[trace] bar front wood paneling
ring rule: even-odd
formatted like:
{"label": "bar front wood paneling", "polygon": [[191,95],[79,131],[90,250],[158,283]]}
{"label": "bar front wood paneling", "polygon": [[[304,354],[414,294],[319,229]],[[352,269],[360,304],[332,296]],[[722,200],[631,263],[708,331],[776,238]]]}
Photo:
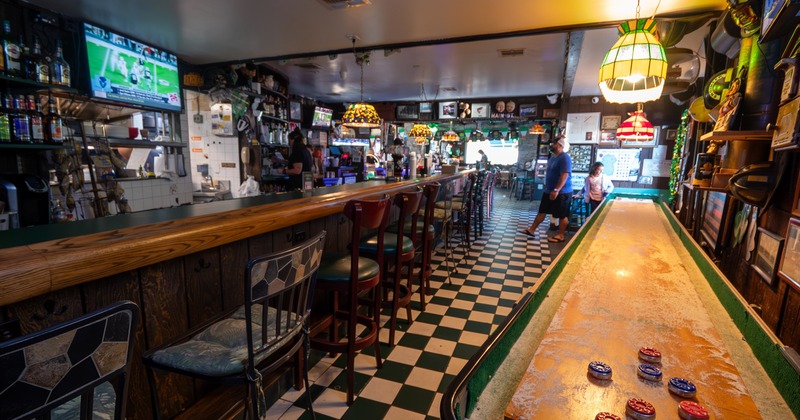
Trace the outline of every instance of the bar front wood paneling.
{"label": "bar front wood paneling", "polygon": [[[440,175],[419,180],[393,183],[370,183],[334,190],[326,195],[319,190],[294,200],[273,202],[257,205],[246,206],[247,200],[238,208],[227,211],[141,225],[133,225],[110,230],[8,248],[0,249],[0,278],[0,306],[6,305],[72,286],[147,266],[282,229],[301,223],[323,218],[340,212],[347,200],[369,198],[384,194],[393,194],[413,186],[433,181],[446,182],[463,177],[466,171],[451,175]],[[276,241],[286,239],[274,237]]]}

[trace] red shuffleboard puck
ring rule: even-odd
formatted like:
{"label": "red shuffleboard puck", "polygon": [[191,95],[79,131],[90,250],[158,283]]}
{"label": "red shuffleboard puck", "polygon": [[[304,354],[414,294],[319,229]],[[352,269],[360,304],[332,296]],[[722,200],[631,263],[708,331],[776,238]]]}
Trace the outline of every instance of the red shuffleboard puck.
{"label": "red shuffleboard puck", "polygon": [[595,420],[622,420],[620,419],[622,418],[615,414],[607,412],[601,412],[596,415]]}
{"label": "red shuffleboard puck", "polygon": [[646,361],[652,363],[661,363],[661,352],[654,348],[648,347],[640,347],[638,355],[641,360]]}
{"label": "red shuffleboard puck", "polygon": [[626,404],[626,414],[631,417],[638,420],[650,420],[655,418],[656,411],[653,405],[643,399],[637,398],[630,398]]}
{"label": "red shuffleboard puck", "polygon": [[706,408],[699,404],[695,402],[691,401],[683,401],[679,403],[678,408],[679,415],[681,419],[690,420],[702,420],[709,419],[709,414]]}

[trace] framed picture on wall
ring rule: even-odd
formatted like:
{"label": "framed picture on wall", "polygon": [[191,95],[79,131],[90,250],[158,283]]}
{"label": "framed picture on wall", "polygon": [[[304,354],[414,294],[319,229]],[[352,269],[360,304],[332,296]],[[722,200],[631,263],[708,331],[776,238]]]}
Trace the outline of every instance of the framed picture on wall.
{"label": "framed picture on wall", "polygon": [[546,158],[549,156],[549,147],[550,145],[546,143],[542,143],[544,144],[539,144],[538,149],[538,157],[541,158],[543,157]]}
{"label": "framed picture on wall", "polygon": [[537,104],[523,104],[519,106],[519,116],[522,117],[536,117],[538,112],[538,108]]}
{"label": "framed picture on wall", "polygon": [[616,129],[605,129],[600,132],[599,146],[610,147],[618,147],[618,141],[616,135]]}
{"label": "framed picture on wall", "polygon": [[396,118],[399,120],[415,120],[419,118],[419,106],[416,104],[398,104],[396,108]]}
{"label": "framed picture on wall", "polygon": [[301,103],[297,101],[290,101],[290,110],[289,108],[290,119],[295,121],[299,121],[302,119],[301,110]]}
{"label": "framed picture on wall", "polygon": [[472,115],[471,115],[473,119],[478,118],[489,118],[490,114],[490,107],[491,107],[490,103],[472,103],[471,105],[472,111]]}
{"label": "framed picture on wall", "polygon": [[767,284],[772,285],[776,276],[776,268],[780,255],[783,244],[783,238],[759,226],[758,230],[759,234],[754,261],[751,265],[754,270],[765,280]]}
{"label": "framed picture on wall", "polygon": [[777,38],[784,34],[790,29],[796,25],[795,17],[800,9],[800,1],[796,0],[763,0],[763,9],[761,31],[759,42],[763,43]]}
{"label": "framed picture on wall", "polygon": [[560,110],[558,109],[545,109],[544,108],[542,117],[545,118],[559,118],[560,114]]}
{"label": "framed picture on wall", "polygon": [[422,119],[433,119],[433,107],[431,102],[420,102],[419,105],[419,118]]}
{"label": "framed picture on wall", "polygon": [[439,119],[455,119],[457,115],[457,103],[453,101],[451,102],[440,102],[439,105],[439,116],[438,114]]}
{"label": "framed picture on wall", "polygon": [[800,219],[790,219],[786,234],[783,253],[778,274],[783,278],[790,282],[795,289],[800,289]]}
{"label": "framed picture on wall", "polygon": [[609,115],[604,117],[603,115],[601,125],[601,130],[609,130],[613,129],[616,130],[619,126],[621,122],[621,116],[617,115]]}
{"label": "framed picture on wall", "polygon": [[677,129],[667,129],[666,131],[665,140],[669,141],[673,141],[676,140],[677,136]]}

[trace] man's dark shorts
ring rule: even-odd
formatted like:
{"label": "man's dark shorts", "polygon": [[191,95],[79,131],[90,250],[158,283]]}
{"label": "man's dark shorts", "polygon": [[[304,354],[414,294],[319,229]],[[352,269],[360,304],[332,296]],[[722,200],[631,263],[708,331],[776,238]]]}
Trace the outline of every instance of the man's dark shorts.
{"label": "man's dark shorts", "polygon": [[571,197],[571,193],[558,194],[555,200],[550,200],[550,193],[544,193],[540,204],[539,211],[540,214],[550,214],[559,219],[568,217],[569,215]]}

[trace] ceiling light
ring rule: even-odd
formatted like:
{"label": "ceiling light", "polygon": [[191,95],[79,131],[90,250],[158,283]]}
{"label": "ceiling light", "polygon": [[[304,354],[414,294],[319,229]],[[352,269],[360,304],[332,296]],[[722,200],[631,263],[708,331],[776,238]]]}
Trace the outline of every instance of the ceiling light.
{"label": "ceiling light", "polygon": [[621,123],[617,130],[617,138],[624,141],[651,141],[654,137],[654,126],[646,119],[646,115],[643,111],[643,107],[641,103],[637,103],[637,111],[629,113],[630,117]]}
{"label": "ceiling light", "polygon": [[442,135],[442,139],[440,139],[444,142],[456,142],[460,141],[460,139],[458,135],[455,131],[451,130],[449,130]]}
{"label": "ceiling light", "polygon": [[621,37],[606,54],[599,72],[599,86],[603,95],[608,102],[617,103],[638,103],[656,100],[661,96],[665,81],[667,69],[666,55],[663,47],[656,38],[656,22],[651,19],[639,19],[639,5],[637,2],[636,19],[625,22],[617,26]]}
{"label": "ceiling light", "polygon": [[363,65],[364,61],[368,61],[368,52],[359,59],[355,50],[355,43],[356,37],[352,36],[353,52],[360,69],[360,99],[359,103],[351,104],[346,111],[342,119],[342,124],[347,127],[372,128],[376,128],[380,126],[381,122],[380,116],[372,105],[363,102]]}

